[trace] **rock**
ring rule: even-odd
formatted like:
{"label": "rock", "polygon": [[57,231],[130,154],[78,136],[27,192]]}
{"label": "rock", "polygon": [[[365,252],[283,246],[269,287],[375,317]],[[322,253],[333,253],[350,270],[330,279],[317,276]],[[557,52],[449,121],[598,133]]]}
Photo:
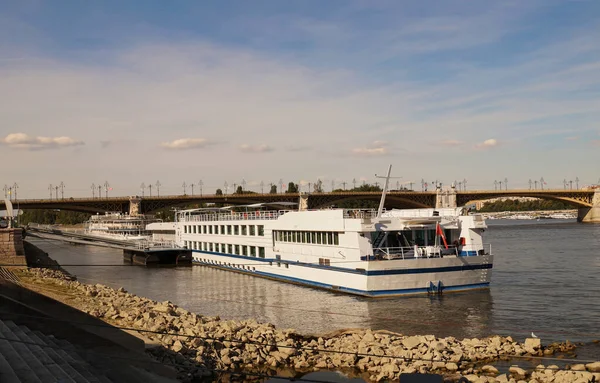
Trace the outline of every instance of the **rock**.
{"label": "rock", "polygon": [[527,374],[525,370],[516,366],[512,366],[508,369],[510,373],[518,378],[522,378],[526,377]]}
{"label": "rock", "polygon": [[411,350],[417,348],[424,340],[424,338],[420,336],[410,336],[412,337],[407,337],[402,340],[403,345],[406,349]]}
{"label": "rock", "polygon": [[[600,372],[600,361],[592,363],[590,363],[585,365],[586,369],[591,372]],[[596,379],[597,381],[599,380],[597,379]]]}
{"label": "rock", "polygon": [[481,367],[481,371],[485,373],[496,374],[498,374],[498,369],[493,366],[489,365],[483,365],[485,366]]}
{"label": "rock", "polygon": [[583,364],[574,364],[576,365],[572,365],[570,369],[573,371],[586,371],[586,366]]}
{"label": "rock", "polygon": [[183,350],[184,348],[183,344],[178,340],[174,342],[172,346],[172,350],[175,352],[179,352]]}
{"label": "rock", "polygon": [[446,367],[446,363],[442,361],[436,361],[432,363],[432,369],[434,370],[445,369]]}
{"label": "rock", "polygon": [[451,371],[457,371],[458,369],[458,368],[457,364],[453,362],[448,362],[450,363],[446,363],[445,368],[446,370]]}

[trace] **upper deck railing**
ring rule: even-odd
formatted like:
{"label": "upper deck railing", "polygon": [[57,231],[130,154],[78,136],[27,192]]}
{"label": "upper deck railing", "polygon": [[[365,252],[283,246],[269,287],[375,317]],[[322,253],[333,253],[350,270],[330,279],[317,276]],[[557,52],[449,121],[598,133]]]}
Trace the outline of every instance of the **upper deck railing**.
{"label": "upper deck railing", "polygon": [[180,213],[178,219],[181,222],[200,222],[223,221],[250,220],[274,220],[291,210],[280,210],[278,211],[255,211],[243,212],[221,213],[213,213],[191,214]]}

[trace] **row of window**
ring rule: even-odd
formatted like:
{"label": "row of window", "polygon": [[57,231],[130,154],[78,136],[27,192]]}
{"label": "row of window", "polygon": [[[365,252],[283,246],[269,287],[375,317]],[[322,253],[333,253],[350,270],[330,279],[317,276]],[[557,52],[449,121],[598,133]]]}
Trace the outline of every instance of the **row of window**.
{"label": "row of window", "polygon": [[265,247],[242,245],[225,244],[201,242],[197,241],[185,241],[185,247],[189,249],[196,250],[215,252],[238,255],[249,256],[254,257],[265,258]]}
{"label": "row of window", "polygon": [[189,234],[206,234],[229,235],[237,235],[264,236],[264,225],[184,225],[184,233]]}
{"label": "row of window", "polygon": [[295,231],[274,231],[275,241],[281,242],[298,243],[318,244],[329,245],[339,245],[339,232],[329,232]]}

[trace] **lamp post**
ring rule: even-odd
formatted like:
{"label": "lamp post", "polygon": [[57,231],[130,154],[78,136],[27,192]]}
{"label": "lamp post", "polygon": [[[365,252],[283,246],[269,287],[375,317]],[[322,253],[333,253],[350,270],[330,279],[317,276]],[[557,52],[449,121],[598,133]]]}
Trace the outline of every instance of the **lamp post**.
{"label": "lamp post", "polygon": [[194,193],[194,184],[193,181],[190,185],[192,190],[191,194],[193,197]]}
{"label": "lamp post", "polygon": [[264,183],[262,180],[260,184],[261,190],[261,194],[264,194]]}
{"label": "lamp post", "polygon": [[506,177],[504,180],[505,188],[506,192],[507,191],[507,187],[508,181]]}
{"label": "lamp post", "polygon": [[146,186],[145,183],[142,183],[140,186],[141,193],[142,195],[142,199],[144,196]]}
{"label": "lamp post", "polygon": [[149,192],[149,196],[152,197],[152,184],[149,184],[148,186]]}
{"label": "lamp post", "polygon": [[579,190],[578,183],[579,183],[579,179],[577,176],[575,180],[576,184],[576,189]]}
{"label": "lamp post", "polygon": [[98,187],[98,198],[101,199],[101,190],[102,186],[99,182]]}
{"label": "lamp post", "polygon": [[496,191],[497,189],[498,181],[496,180],[494,180],[494,185]]}
{"label": "lamp post", "polygon": [[94,183],[91,184],[92,195],[92,199],[95,199],[95,189],[96,187]]}
{"label": "lamp post", "polygon": [[464,180],[463,178],[463,191],[466,191],[466,187],[467,183],[466,177]]}
{"label": "lamp post", "polygon": [[16,182],[13,184],[14,200],[17,200],[17,191],[18,187],[19,187],[17,183]]}
{"label": "lamp post", "polygon": [[541,191],[542,190],[544,190],[544,186],[545,182],[543,177],[541,177],[540,182]]}
{"label": "lamp post", "polygon": [[280,177],[279,181],[280,189],[280,193],[283,193],[283,181]]}
{"label": "lamp post", "polygon": [[202,189],[203,191],[203,181],[201,180],[199,180],[199,183],[198,183],[200,191],[200,195],[201,197],[203,193]]}
{"label": "lamp post", "polygon": [[59,186],[61,190],[61,199],[64,200],[64,188],[65,186],[63,182],[61,181]]}
{"label": "lamp post", "polygon": [[108,198],[108,193],[110,186],[108,182],[109,181],[105,181],[104,185],[105,191],[105,197]]}
{"label": "lamp post", "polygon": [[59,185],[55,186],[55,197],[57,201],[58,199],[58,192],[59,186],[57,186]]}
{"label": "lamp post", "polygon": [[353,189],[356,189],[356,182],[357,182],[355,178],[354,177],[352,181],[353,185]]}
{"label": "lamp post", "polygon": [[157,192],[157,197],[160,197],[160,186],[162,186],[160,182],[160,181],[157,180],[156,184],[155,184]]}
{"label": "lamp post", "polygon": [[183,182],[182,186],[183,188],[183,194],[185,197],[186,193],[186,189],[187,185],[186,182]]}
{"label": "lamp post", "polygon": [[[225,193],[223,194],[227,195],[228,193],[228,184],[225,180],[224,185],[224,187]],[[234,189],[234,194],[235,192],[235,191]],[[233,187],[235,188],[235,186]]]}
{"label": "lamp post", "polygon": [[241,186],[242,184],[242,194],[244,194],[246,189],[246,183],[245,179],[242,179]]}
{"label": "lamp post", "polygon": [[532,190],[532,181],[530,178],[528,182],[529,184],[529,190]]}
{"label": "lamp post", "polygon": [[567,183],[566,179],[563,179],[563,184],[564,190],[567,190]]}
{"label": "lamp post", "polygon": [[52,200],[52,197],[54,188],[52,184],[50,184],[48,188],[48,189],[50,193],[50,200]]}

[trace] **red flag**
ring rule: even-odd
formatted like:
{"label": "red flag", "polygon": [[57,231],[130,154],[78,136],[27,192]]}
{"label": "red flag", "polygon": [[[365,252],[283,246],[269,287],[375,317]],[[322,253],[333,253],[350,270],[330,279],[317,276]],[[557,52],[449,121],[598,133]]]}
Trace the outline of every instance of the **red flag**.
{"label": "red flag", "polygon": [[448,247],[447,243],[446,238],[440,225],[437,222],[436,227],[436,235],[440,236],[442,239],[446,250]]}

